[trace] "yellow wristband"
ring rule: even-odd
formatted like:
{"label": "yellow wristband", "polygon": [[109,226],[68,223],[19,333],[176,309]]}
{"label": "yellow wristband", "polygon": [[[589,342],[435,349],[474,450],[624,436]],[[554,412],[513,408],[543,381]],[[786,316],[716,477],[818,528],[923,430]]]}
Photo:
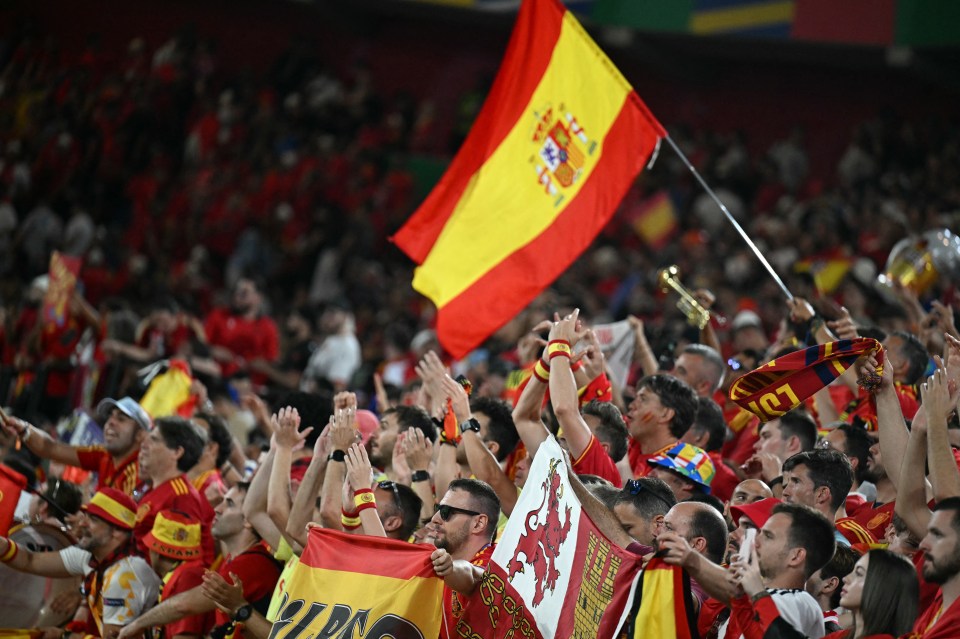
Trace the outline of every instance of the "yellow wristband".
{"label": "yellow wristband", "polygon": [[547,383],[549,381],[550,369],[543,364],[542,360],[538,358],[535,364],[534,368],[533,373],[536,378],[543,383]]}
{"label": "yellow wristband", "polygon": [[372,490],[368,489],[365,492],[356,492],[354,499],[354,504],[358,511],[363,507],[375,506],[376,504],[375,496]]}
{"label": "yellow wristband", "polygon": [[0,562],[7,563],[13,560],[17,554],[19,549],[17,544],[12,540],[8,539],[8,548],[6,552],[0,557]]}
{"label": "yellow wristband", "polygon": [[572,354],[572,349],[568,343],[558,341],[554,341],[549,344],[547,349],[548,359],[558,356],[563,356],[570,358]]}

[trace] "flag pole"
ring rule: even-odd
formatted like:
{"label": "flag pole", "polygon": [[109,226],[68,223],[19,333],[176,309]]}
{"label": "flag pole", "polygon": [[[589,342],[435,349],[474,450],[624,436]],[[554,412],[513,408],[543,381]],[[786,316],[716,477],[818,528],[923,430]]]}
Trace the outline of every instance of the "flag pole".
{"label": "flag pole", "polygon": [[669,135],[664,138],[707,193],[719,207],[727,219],[755,255],[784,294],[788,301],[792,301],[794,297],[756,245],[733,216],[728,209],[702,177],[686,156]]}

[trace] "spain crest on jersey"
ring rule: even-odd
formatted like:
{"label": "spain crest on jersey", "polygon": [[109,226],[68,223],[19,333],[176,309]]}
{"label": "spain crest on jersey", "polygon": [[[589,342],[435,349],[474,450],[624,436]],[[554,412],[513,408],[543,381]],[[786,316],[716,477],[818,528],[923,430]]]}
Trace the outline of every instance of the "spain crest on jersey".
{"label": "spain crest on jersey", "polygon": [[597,142],[590,140],[574,114],[566,110],[562,103],[555,109],[549,105],[540,112],[533,112],[536,119],[532,140],[538,147],[536,154],[531,160],[535,166],[539,183],[543,186],[546,193],[552,197],[554,206],[561,204],[565,198],[563,191],[576,183],[584,172],[585,163],[596,152]]}

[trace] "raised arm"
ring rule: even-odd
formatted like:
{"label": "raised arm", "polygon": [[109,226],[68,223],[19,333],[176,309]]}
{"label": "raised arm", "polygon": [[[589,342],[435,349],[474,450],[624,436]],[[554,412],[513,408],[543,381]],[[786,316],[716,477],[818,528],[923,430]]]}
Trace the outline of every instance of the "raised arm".
{"label": "raised arm", "polygon": [[[882,371],[881,385],[875,395],[878,424],[880,450],[888,476],[899,492],[900,484],[901,465],[910,435],[906,425],[894,385],[892,367],[886,364]],[[872,355],[862,362],[855,365],[869,373],[876,371],[877,361]]]}
{"label": "raised arm", "polygon": [[[462,443],[464,447],[471,472],[479,479],[492,487],[500,500],[502,511],[509,516],[517,500],[517,488],[501,467],[495,456],[487,447],[478,433],[471,430],[464,430]],[[459,423],[463,424],[473,417],[466,392],[461,385],[446,375],[442,384],[442,392],[450,398],[454,413]]]}
{"label": "raised arm", "polygon": [[20,442],[39,457],[52,460],[66,465],[81,466],[76,447],[72,446],[54,439],[42,430],[23,420],[2,413],[0,418],[3,428],[8,434],[18,437]]}
{"label": "raised arm", "polygon": [[568,464],[568,479],[582,508],[593,523],[610,541],[622,548],[626,548],[634,541],[626,532],[616,515],[589,491],[582,483],[572,468],[572,464]]}
{"label": "raised arm", "polygon": [[433,444],[418,428],[410,427],[400,444],[407,464],[411,471],[413,476],[411,487],[421,500],[422,504],[420,515],[421,522],[428,520],[432,517],[436,500],[430,473],[430,467],[433,457]]}
{"label": "raised arm", "polygon": [[[925,477],[927,433],[926,419],[916,419],[913,424],[900,467],[895,511],[904,521],[912,534],[919,539],[925,536],[932,514],[927,505],[927,497],[925,487]],[[884,455],[885,465],[889,465]]]}
{"label": "raised arm", "polygon": [[549,383],[551,403],[573,458],[578,459],[587,448],[593,436],[589,427],[582,418],[574,375],[571,371],[571,359],[572,349],[576,344],[580,336],[577,330],[579,318],[579,309],[575,309],[572,313],[553,325],[550,332],[547,353],[550,365],[550,374]]}
{"label": "raised arm", "polygon": [[37,575],[55,578],[71,577],[72,573],[68,571],[58,551],[33,552],[5,537],[0,537],[0,558],[9,567],[19,571]]}
{"label": "raised arm", "polygon": [[295,541],[301,549],[303,545],[299,539],[305,536],[306,526],[313,518],[328,462],[327,457],[329,446],[329,431],[325,431],[315,442],[313,455],[294,498],[289,517],[283,529],[287,539]]}
{"label": "raised arm", "polygon": [[644,322],[636,316],[631,315],[627,318],[634,331],[635,342],[634,360],[639,362],[644,376],[652,375],[656,373],[659,367],[656,357],[646,337],[644,330]]}
{"label": "raised arm", "polygon": [[363,444],[355,443],[348,450],[345,459],[347,479],[355,495],[355,506],[358,510],[362,528],[364,534],[370,536],[386,537],[386,533],[378,514],[375,502],[365,502],[362,496],[366,493],[372,494],[371,486],[372,468]]}
{"label": "raised arm", "polygon": [[300,418],[297,409],[287,406],[271,418],[277,445],[277,451],[270,477],[267,504],[267,511],[274,523],[280,528],[284,527],[289,520],[291,503],[290,494],[290,476],[293,452],[303,447],[307,437],[314,427],[309,427],[299,432]]}
{"label": "raised arm", "polygon": [[[533,372],[528,379],[514,408],[512,416],[519,435],[532,460],[540,445],[550,434],[541,417],[544,399],[548,386],[548,373],[544,375],[549,369],[541,357]],[[534,331],[550,329],[553,323],[545,320],[535,327]]]}
{"label": "raised arm", "polygon": [[[356,441],[358,432],[355,427],[355,411],[348,407],[335,410],[332,422],[328,426],[331,459],[326,466],[326,472],[323,480],[321,506],[321,522],[324,527],[336,530],[343,530],[341,518],[343,484],[346,477],[346,455],[349,448]],[[301,525],[296,531],[298,540],[302,545],[306,544],[307,532]],[[288,532],[292,535],[294,531],[288,528]]]}
{"label": "raised arm", "polygon": [[949,390],[946,371],[941,365],[921,388],[922,408],[926,415],[927,429],[929,470],[934,500],[938,502],[944,498],[960,496],[960,476],[948,437],[947,419],[956,402],[956,388],[952,397]]}
{"label": "raised arm", "polygon": [[244,516],[260,537],[264,539],[271,548],[276,548],[279,543],[280,532],[277,526],[267,512],[268,490],[277,451],[275,439],[268,453],[254,475],[243,503],[243,510]]}

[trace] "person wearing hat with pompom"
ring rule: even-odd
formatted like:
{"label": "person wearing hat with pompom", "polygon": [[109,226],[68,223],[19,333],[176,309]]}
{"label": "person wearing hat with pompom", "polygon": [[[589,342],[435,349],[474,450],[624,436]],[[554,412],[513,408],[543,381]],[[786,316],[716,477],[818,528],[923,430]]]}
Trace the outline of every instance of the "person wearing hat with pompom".
{"label": "person wearing hat with pompom", "polygon": [[39,457],[98,473],[98,490],[107,487],[116,488],[131,496],[140,483],[138,459],[141,442],[152,426],[151,418],[139,403],[128,396],[119,400],[109,399],[102,400],[97,408],[98,421],[103,427],[104,445],[78,447],[54,439],[42,430],[23,420],[0,414],[0,422],[6,432],[17,437],[22,444]]}
{"label": "person wearing hat with pompom", "polygon": [[82,509],[87,517],[80,531],[78,544],[59,551],[35,552],[22,548],[6,537],[0,537],[0,561],[17,570],[55,578],[77,576],[84,577],[83,588],[91,618],[85,623],[71,622],[70,630],[104,638],[115,637],[122,627],[137,617],[156,602],[160,587],[160,580],[146,561],[133,553],[132,533],[136,520],[136,505],[132,498],[117,489],[107,487],[98,491]]}
{"label": "person wearing hat with pompom", "polygon": [[[157,514],[150,532],[144,536],[143,543],[149,553],[150,562],[158,576],[162,579],[163,587],[159,601],[163,601],[202,584],[205,566],[201,559],[201,524],[195,517],[175,510],[164,510]],[[205,636],[213,625],[212,614],[205,613],[188,616],[167,624],[163,628],[163,639],[198,637]]]}

